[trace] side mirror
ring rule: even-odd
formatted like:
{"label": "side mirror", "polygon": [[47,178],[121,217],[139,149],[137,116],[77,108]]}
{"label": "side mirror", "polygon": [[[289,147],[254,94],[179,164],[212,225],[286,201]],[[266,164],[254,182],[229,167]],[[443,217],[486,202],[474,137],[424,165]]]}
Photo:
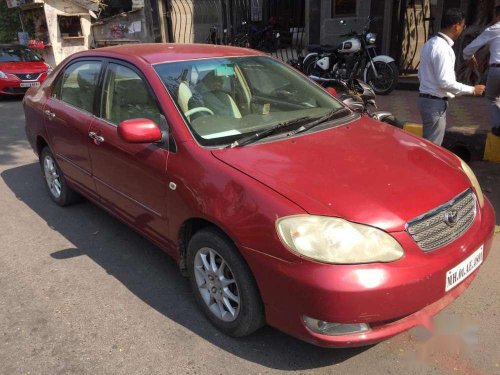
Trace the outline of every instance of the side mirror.
{"label": "side mirror", "polygon": [[158,142],[162,140],[162,133],[160,129],[157,124],[153,121],[149,119],[141,118],[136,119],[126,120],[119,123],[117,131],[120,138],[124,141],[130,143],[151,143]]}

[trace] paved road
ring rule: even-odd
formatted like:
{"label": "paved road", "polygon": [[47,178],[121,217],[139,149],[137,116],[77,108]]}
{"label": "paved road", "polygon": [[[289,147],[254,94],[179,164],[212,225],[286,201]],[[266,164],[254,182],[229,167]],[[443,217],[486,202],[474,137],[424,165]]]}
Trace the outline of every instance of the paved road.
{"label": "paved road", "polygon": [[472,286],[453,304],[439,314],[434,335],[416,329],[375,346],[360,349],[326,350],[298,341],[271,328],[265,328],[248,338],[232,339],[218,333],[203,317],[195,306],[187,281],[180,275],[171,259],[125,226],[88,202],[62,209],[52,203],[45,192],[37,162],[24,137],[22,108],[20,101],[2,100],[0,108],[0,374],[247,374],[287,372],[330,374],[500,374],[499,338],[500,332],[500,235],[496,237],[494,249]]}

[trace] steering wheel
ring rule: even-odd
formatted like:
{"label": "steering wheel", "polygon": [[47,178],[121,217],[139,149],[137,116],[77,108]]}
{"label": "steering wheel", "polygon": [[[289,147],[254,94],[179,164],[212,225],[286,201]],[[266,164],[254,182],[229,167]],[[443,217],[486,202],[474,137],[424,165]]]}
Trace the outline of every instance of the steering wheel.
{"label": "steering wheel", "polygon": [[197,107],[189,110],[184,113],[185,116],[188,117],[196,113],[201,112],[207,112],[211,115],[214,115],[214,112],[208,108],[204,107]]}

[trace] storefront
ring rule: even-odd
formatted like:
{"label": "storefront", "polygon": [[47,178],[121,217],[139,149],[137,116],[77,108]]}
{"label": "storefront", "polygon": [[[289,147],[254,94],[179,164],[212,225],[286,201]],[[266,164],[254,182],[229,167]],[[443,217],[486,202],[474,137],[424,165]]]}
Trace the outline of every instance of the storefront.
{"label": "storefront", "polygon": [[49,65],[54,66],[73,53],[88,49],[90,44],[90,34],[91,16],[89,11],[97,10],[97,4],[90,0],[51,0],[41,1],[18,1],[18,5],[21,11],[21,24],[23,32],[20,33],[20,44],[26,44],[37,51]]}

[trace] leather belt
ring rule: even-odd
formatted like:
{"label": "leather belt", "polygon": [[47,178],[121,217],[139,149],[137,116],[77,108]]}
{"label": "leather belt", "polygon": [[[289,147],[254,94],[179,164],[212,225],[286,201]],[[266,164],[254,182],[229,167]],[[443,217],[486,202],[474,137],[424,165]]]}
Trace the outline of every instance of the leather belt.
{"label": "leather belt", "polygon": [[441,100],[448,101],[448,97],[439,97],[428,94],[421,93],[420,92],[419,97],[431,99],[436,99]]}
{"label": "leather belt", "polygon": [[500,63],[493,63],[495,64],[490,64],[489,67],[500,67]]}

